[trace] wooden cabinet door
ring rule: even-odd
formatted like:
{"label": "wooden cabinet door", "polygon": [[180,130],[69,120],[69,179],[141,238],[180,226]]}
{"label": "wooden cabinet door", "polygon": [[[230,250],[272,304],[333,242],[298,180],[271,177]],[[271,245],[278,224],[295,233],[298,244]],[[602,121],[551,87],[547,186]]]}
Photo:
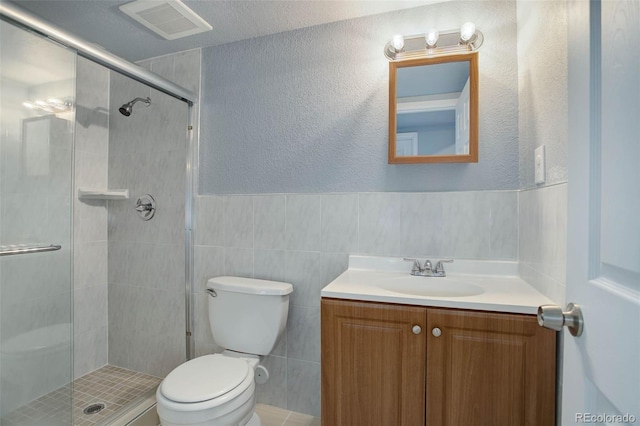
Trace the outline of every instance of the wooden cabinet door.
{"label": "wooden cabinet door", "polygon": [[[427,320],[427,426],[554,426],[555,420],[556,333],[538,326],[535,316],[436,309],[428,309]],[[431,332],[435,328],[440,328],[441,334],[438,338]]]}
{"label": "wooden cabinet door", "polygon": [[[322,366],[322,426],[424,426],[425,400],[426,308],[324,299],[321,306]],[[423,330],[415,335],[412,328],[417,325]]]}

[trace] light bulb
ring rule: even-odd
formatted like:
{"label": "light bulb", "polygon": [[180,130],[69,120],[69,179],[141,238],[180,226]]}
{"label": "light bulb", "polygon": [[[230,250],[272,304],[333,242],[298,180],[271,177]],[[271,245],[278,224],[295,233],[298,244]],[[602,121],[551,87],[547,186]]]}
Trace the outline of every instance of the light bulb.
{"label": "light bulb", "polygon": [[439,37],[439,31],[436,29],[430,29],[426,35],[425,38],[426,43],[428,48],[432,48],[435,47]]}
{"label": "light bulb", "polygon": [[460,37],[462,41],[466,43],[467,42],[473,37],[476,31],[476,29],[475,25],[471,22],[465,22],[467,23],[463,24],[460,30]]}
{"label": "light bulb", "polygon": [[398,34],[394,35],[392,41],[392,45],[395,50],[396,51],[400,51],[403,49],[404,45],[404,38],[402,35]]}

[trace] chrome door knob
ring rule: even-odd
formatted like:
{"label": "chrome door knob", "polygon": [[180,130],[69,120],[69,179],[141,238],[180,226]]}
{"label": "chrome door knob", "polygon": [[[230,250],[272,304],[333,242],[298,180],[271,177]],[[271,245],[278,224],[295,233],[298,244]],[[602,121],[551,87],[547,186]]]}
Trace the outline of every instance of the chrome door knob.
{"label": "chrome door knob", "polygon": [[412,332],[417,335],[419,335],[421,332],[421,327],[418,325],[414,325],[412,328]]}
{"label": "chrome door knob", "polygon": [[437,337],[441,336],[442,332],[440,328],[436,327],[432,329],[432,335],[436,337]]}
{"label": "chrome door knob", "polygon": [[564,325],[566,325],[572,335],[577,337],[581,335],[583,330],[583,317],[579,305],[569,303],[564,312],[559,306],[553,305],[543,305],[538,307],[537,316],[538,324],[543,327],[551,329],[555,331],[561,331]]}

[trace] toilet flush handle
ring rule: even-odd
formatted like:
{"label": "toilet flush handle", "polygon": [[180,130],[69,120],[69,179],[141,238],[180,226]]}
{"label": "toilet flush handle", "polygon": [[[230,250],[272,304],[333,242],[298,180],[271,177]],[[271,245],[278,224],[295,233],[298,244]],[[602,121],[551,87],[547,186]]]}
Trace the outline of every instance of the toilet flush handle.
{"label": "toilet flush handle", "polygon": [[209,295],[213,297],[217,297],[217,294],[214,289],[208,288],[207,287],[206,291]]}

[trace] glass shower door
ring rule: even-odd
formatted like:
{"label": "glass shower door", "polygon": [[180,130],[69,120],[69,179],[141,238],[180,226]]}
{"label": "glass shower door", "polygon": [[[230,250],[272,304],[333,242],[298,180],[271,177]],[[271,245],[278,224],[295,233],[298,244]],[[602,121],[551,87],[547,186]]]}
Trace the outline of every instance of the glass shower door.
{"label": "glass shower door", "polygon": [[76,53],[4,21],[0,21],[0,328],[0,425],[72,425],[72,302],[73,298],[72,271],[72,181]]}

